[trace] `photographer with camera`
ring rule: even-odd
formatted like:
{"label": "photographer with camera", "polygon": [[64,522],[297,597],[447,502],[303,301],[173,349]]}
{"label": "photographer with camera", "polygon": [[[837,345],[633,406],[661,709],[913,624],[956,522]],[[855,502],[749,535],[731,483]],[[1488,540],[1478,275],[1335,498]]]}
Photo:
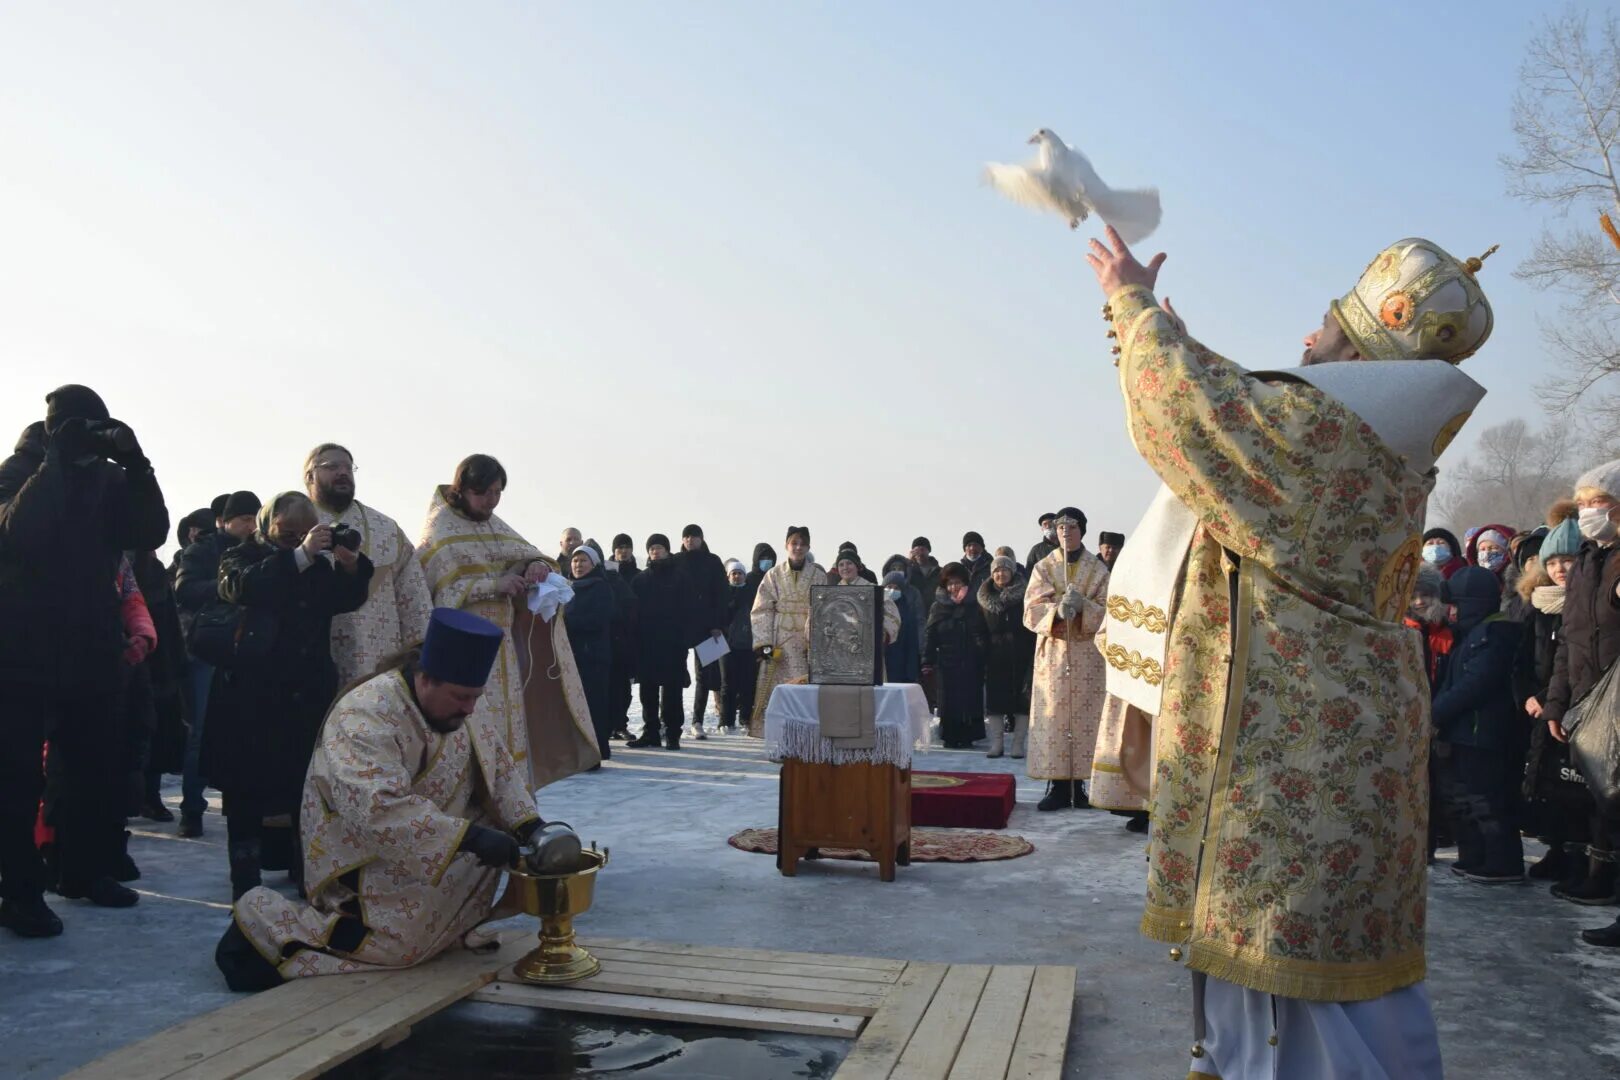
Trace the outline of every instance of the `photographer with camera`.
{"label": "photographer with camera", "polygon": [[334,543],[365,553],[376,570],[371,595],[359,610],[336,617],[332,623],[331,652],[342,685],[372,674],[384,660],[423,639],[432,606],[424,571],[413,544],[394,519],[356,499],[356,465],[349,451],[337,443],[322,443],[306,457],[303,477],[307,494],[316,506],[319,523],[345,530],[334,534]]}
{"label": "photographer with camera", "polygon": [[124,550],[160,548],[168,534],[168,516],[156,478],[130,427],[111,419],[101,397],[85,386],[65,385],[48,394],[45,420],[30,425],[0,469],[0,924],[23,936],[42,937],[62,933],[62,923],[43,901],[46,874],[32,835],[43,785],[42,748],[49,739],[57,778],[46,814],[62,842],[61,895],[115,908],[133,905],[139,896],[112,878],[121,848],[124,815],[123,758],[119,701],[122,657],[126,647],[115,582]]}
{"label": "photographer with camera", "polygon": [[[233,899],[259,884],[267,836],[265,818],[289,814],[296,824],[304,776],[325,714],[340,685],[329,647],[333,616],[357,610],[365,602],[373,563],[353,546],[336,543],[337,528],[318,523],[314,505],[302,492],[290,491],[276,496],[258,512],[255,534],[225,552],[219,570],[219,597],[240,609],[233,656],[215,680],[208,722],[203,732],[203,772],[223,795]],[[290,865],[296,879],[302,859],[294,853]]]}

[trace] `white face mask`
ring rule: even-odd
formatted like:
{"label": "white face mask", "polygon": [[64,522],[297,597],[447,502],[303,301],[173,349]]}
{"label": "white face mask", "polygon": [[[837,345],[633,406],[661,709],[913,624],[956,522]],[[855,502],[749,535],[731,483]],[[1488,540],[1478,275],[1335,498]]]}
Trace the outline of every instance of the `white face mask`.
{"label": "white face mask", "polygon": [[897,602],[901,599],[902,594],[900,589],[895,588],[889,588],[885,590],[887,598],[892,601]]}
{"label": "white face mask", "polygon": [[1613,541],[1620,532],[1620,528],[1610,517],[1611,510],[1607,507],[1591,507],[1579,510],[1578,527],[1581,534],[1586,538],[1596,542],[1606,544]]}

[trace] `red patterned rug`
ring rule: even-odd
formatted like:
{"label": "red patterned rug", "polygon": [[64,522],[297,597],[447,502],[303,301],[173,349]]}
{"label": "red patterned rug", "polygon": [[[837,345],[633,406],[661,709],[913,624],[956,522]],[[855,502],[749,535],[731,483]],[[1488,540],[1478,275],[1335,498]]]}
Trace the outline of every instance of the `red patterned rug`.
{"label": "red patterned rug", "polygon": [[[996,861],[1020,857],[1035,851],[1034,845],[1021,836],[971,831],[945,831],[913,828],[911,835],[911,857],[914,862],[963,862]],[[743,851],[775,855],[778,849],[778,830],[774,828],[749,828],[729,837],[730,845]],[[839,849],[822,847],[819,852],[823,858],[866,861],[874,861],[866,851],[857,849]]]}
{"label": "red patterned rug", "polygon": [[914,771],[912,776],[911,819],[914,826],[931,826],[951,828],[1000,829],[1005,827],[1016,803],[1015,777],[1008,773],[934,772]]}

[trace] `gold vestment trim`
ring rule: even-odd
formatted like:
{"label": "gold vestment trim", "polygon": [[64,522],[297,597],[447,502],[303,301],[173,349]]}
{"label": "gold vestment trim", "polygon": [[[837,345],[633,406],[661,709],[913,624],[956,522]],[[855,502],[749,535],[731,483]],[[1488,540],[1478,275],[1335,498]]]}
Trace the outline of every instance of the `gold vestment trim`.
{"label": "gold vestment trim", "polygon": [[1164,634],[1168,627],[1168,619],[1166,613],[1158,607],[1147,605],[1143,601],[1112,595],[1108,598],[1107,607],[1109,615],[1113,618],[1155,634]]}

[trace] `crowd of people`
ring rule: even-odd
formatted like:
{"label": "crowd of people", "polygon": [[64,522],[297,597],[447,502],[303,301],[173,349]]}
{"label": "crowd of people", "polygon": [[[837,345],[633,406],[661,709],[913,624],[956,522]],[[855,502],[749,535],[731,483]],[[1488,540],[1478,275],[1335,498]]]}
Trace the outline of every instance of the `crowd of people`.
{"label": "crowd of people", "polygon": [[[415,534],[356,498],[356,461],[344,445],[323,443],[305,458],[302,487],[268,496],[236,490],[178,518],[170,565],[158,561],[171,518],[155,476],[130,427],[114,419],[92,389],[66,385],[48,395],[46,419],[30,426],[0,471],[0,620],[6,640],[0,684],[6,711],[0,862],[0,924],[29,937],[61,932],[45,892],[113,908],[136,904],[140,870],[128,852],[129,820],[176,821],[159,792],[164,774],[181,776],[178,836],[203,836],[208,787],[221,793],[232,895],[242,897],[276,870],[303,884],[299,818],[307,771],[333,700],[420,640],[436,607],[480,614],[508,632],[479,709],[492,718],[515,762],[541,777],[569,766],[529,761],[527,653],[514,642],[514,602],[555,574],[567,583],[553,659],[561,689],[550,703],[591,744],[589,768],[612,756],[612,744],[678,750],[683,736],[707,739],[712,728],[760,735],[771,688],[808,675],[809,588],[862,583],[882,588],[885,678],[923,684],[944,746],[1028,759],[1029,775],[1050,780],[1042,810],[1084,805],[1101,698],[1101,660],[1087,642],[1101,624],[1108,569],[1125,538],[1106,533],[1098,555],[1085,550],[1086,516],[1075,508],[1039,515],[1040,538],[1021,563],[1009,546],[990,551],[977,531],[963,536],[960,559],[941,564],[923,535],[872,571],[853,542],[842,542],[826,568],[814,560],[807,526],[789,527],[781,547],[759,542],[746,563],[710,553],[700,525],[686,525],[677,544],[654,532],[640,548],[621,532],[606,550],[573,527],[563,531],[555,558],[540,552],[494,513],[508,485],[504,467],[489,455],[470,455],[431,496],[425,522]],[[695,648],[709,638],[725,642],[725,655],[705,665]],[[632,687],[639,687],[643,727],[630,732]]]}
{"label": "crowd of people", "polygon": [[[1443,843],[1457,846],[1451,872],[1482,885],[1548,880],[1552,897],[1583,906],[1615,905],[1620,821],[1599,806],[1571,755],[1563,719],[1595,686],[1620,654],[1620,558],[1613,557],[1620,529],[1620,460],[1593,468],[1578,479],[1572,496],[1549,507],[1545,522],[1521,530],[1495,522],[1468,529],[1461,541],[1450,531],[1434,527],[1423,535],[1423,557],[1406,622],[1421,634],[1432,696],[1430,859]],[[1592,946],[1620,947],[1620,920],[1581,933]],[[1522,838],[1528,835],[1545,841],[1548,851],[1526,869]]]}
{"label": "crowd of people", "polygon": [[[0,471],[0,596],[4,699],[3,924],[26,936],[61,932],[44,892],[115,908],[136,903],[126,820],[174,821],[158,792],[165,772],[181,775],[179,836],[203,835],[206,786],[222,793],[232,894],[242,897],[274,869],[300,880],[299,805],[324,718],[337,694],[419,640],[437,606],[472,611],[511,631],[513,602],[554,573],[566,580],[563,705],[607,759],[613,744],[673,750],[714,730],[759,735],[771,688],[808,675],[810,587],[866,584],[882,588],[885,678],[923,684],[944,747],[1026,759],[1029,776],[1049,781],[1040,810],[1091,806],[1123,707],[1106,693],[1098,637],[1107,609],[1108,577],[1126,538],[1103,532],[1096,553],[1086,550],[1087,516],[1075,506],[1039,515],[1040,537],[1023,558],[968,531],[959,557],[941,565],[925,535],[872,570],[853,541],[841,542],[826,567],[816,562],[807,526],[788,527],[781,549],[761,541],[746,560],[717,558],[697,524],[636,543],[622,532],[605,548],[570,526],[551,558],[496,516],[508,477],[494,457],[472,454],[435,493],[417,537],[355,497],[355,459],[343,445],[322,444],[305,459],[303,488],[271,496],[236,490],[179,519],[171,565],[157,561],[169,516],[152,470],[131,433],[89,389],[67,385],[48,396],[46,420],[30,427]],[[1620,560],[1612,559],[1620,464],[1595,469],[1533,529],[1486,523],[1463,535],[1429,529],[1406,623],[1422,637],[1432,699],[1430,852],[1455,843],[1454,873],[1483,884],[1548,879],[1557,898],[1585,905],[1615,904],[1620,823],[1601,814],[1571,760],[1560,720],[1620,654]],[[528,759],[520,658],[508,639],[483,703],[516,763]],[[1146,801],[1129,794],[1100,802],[1145,831]],[[1584,935],[1594,945],[1620,946],[1620,920]],[[1525,871],[1523,836],[1544,839],[1548,853]],[[725,642],[724,656],[704,665],[695,648],[708,638]],[[631,733],[628,707],[639,686],[643,728]]]}

